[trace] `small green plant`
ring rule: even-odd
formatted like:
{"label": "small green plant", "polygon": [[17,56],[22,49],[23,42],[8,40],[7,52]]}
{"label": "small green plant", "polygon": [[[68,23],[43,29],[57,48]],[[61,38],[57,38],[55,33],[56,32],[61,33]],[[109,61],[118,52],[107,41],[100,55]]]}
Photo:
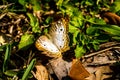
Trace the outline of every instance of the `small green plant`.
{"label": "small green plant", "polygon": [[[2,68],[3,74],[2,74],[2,71],[1,74],[2,76],[4,74],[5,75],[11,77],[12,80],[12,76],[13,77],[17,76],[15,77],[20,79],[21,78],[23,80],[27,80],[29,78],[34,77],[31,75],[31,71],[34,67],[36,60],[37,59],[32,59],[30,63],[26,69],[22,69],[20,70],[18,69],[17,71],[13,69],[8,68],[8,64],[10,64],[9,60],[10,61],[11,50],[12,46],[11,44],[7,44],[6,46],[6,50],[4,58],[3,67]],[[22,78],[21,76],[22,74]]]}

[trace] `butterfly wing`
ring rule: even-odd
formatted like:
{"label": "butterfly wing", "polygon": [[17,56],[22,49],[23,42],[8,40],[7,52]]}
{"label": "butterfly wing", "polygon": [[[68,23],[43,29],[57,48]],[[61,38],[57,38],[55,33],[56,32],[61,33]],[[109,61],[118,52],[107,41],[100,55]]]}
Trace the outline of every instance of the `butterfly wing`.
{"label": "butterfly wing", "polygon": [[57,46],[60,51],[63,52],[69,49],[69,43],[68,30],[68,26],[66,21],[64,20],[66,19],[61,18],[63,19],[61,19],[56,22],[52,23],[51,27],[49,31],[49,33],[52,38],[53,43]]}
{"label": "butterfly wing", "polygon": [[35,46],[36,46],[38,50],[47,51],[54,54],[60,54],[60,52],[58,48],[57,49],[56,45],[54,45],[50,39],[47,38],[49,37],[42,35],[44,36],[40,36],[37,40],[35,44]]}

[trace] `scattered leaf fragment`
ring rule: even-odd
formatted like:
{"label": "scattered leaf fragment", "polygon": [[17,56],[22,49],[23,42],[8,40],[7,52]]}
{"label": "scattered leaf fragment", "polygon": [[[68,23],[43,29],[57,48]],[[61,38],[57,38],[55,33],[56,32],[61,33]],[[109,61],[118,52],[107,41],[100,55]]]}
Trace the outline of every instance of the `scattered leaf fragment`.
{"label": "scattered leaf fragment", "polygon": [[34,35],[30,34],[26,34],[22,35],[19,45],[18,44],[19,49],[25,50],[29,48],[31,44],[32,45],[34,42]]}
{"label": "scattered leaf fragment", "polygon": [[49,74],[46,68],[46,66],[45,68],[42,64],[38,64],[35,66],[36,70],[36,79],[39,80],[52,80],[52,79]]}

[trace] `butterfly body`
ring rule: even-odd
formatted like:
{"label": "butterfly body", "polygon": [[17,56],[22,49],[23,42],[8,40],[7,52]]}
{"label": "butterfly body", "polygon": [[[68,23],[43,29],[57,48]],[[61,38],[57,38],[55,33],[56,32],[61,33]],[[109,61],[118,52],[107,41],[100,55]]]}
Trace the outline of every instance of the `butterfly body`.
{"label": "butterfly body", "polygon": [[35,44],[38,49],[38,50],[47,51],[51,53],[52,54],[53,54],[57,55],[62,53],[63,52],[64,52],[69,49],[69,43],[68,30],[68,26],[66,24],[64,19],[61,19],[56,22],[52,23],[49,31],[49,37],[44,35],[39,37],[36,42]]}

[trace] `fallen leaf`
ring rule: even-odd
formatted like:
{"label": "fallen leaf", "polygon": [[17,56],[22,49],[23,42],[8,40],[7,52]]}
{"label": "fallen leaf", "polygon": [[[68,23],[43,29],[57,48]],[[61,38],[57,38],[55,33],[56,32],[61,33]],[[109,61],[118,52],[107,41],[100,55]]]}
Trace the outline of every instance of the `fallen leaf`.
{"label": "fallen leaf", "polygon": [[60,57],[61,58],[51,60],[50,63],[51,67],[53,70],[53,71],[57,77],[58,79],[59,80],[65,79],[63,78],[66,77],[68,74],[68,70],[66,66],[67,62],[66,64],[65,61]]}
{"label": "fallen leaf", "polygon": [[89,73],[84,67],[80,61],[81,60],[75,60],[77,59],[73,60],[73,63],[70,70],[69,75],[73,80],[88,80],[86,79],[85,78],[89,77],[90,74]]}
{"label": "fallen leaf", "polygon": [[108,72],[110,74],[112,71],[109,66],[101,66],[103,67],[99,67],[95,73],[96,75],[96,80],[104,80],[108,78],[108,79],[113,76],[111,75],[107,75]]}
{"label": "fallen leaf", "polygon": [[50,76],[46,68],[47,67],[45,67],[41,64],[39,64],[35,66],[36,70],[36,79],[39,80],[53,80]]}
{"label": "fallen leaf", "polygon": [[103,12],[102,11],[101,16],[105,21],[106,23],[114,25],[118,25],[119,27],[120,23],[120,16],[117,15],[117,14],[110,12]]}

